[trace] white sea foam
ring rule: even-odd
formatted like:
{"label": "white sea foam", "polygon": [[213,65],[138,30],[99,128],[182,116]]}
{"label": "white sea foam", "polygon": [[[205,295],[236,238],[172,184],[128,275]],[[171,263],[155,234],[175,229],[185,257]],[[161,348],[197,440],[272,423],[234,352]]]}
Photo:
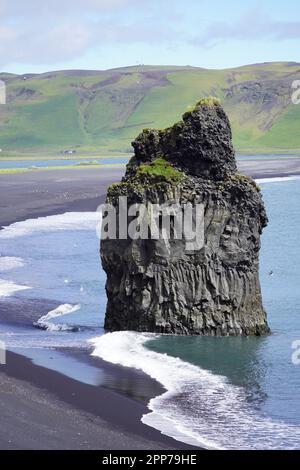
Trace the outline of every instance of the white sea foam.
{"label": "white sea foam", "polygon": [[44,331],[42,335],[40,331],[33,329],[29,329],[28,326],[24,327],[18,325],[14,327],[13,332],[11,326],[12,325],[1,324],[0,340],[4,341],[8,349],[43,349],[67,347],[78,349],[81,348],[86,350],[86,343],[91,334],[89,330],[83,331],[78,335],[69,334],[69,330],[65,331],[61,331],[61,334],[54,334],[50,331]]}
{"label": "white sea foam", "polygon": [[95,349],[92,354],[112,363],[142,370],[151,377],[161,383],[167,391],[163,394],[151,400],[148,405],[151,413],[144,415],[142,419],[143,423],[160,430],[162,433],[188,443],[208,448],[239,449],[299,449],[300,435],[300,427],[269,419],[265,417],[247,403],[246,394],[244,388],[231,384],[225,377],[217,375],[180,359],[148,350],[145,345],[150,339],[154,339],[156,335],[130,332],[115,332],[90,340]]}
{"label": "white sea foam", "polygon": [[19,285],[13,282],[8,280],[0,279],[0,297],[9,297],[19,291],[30,289],[31,287],[23,285]]}
{"label": "white sea foam", "polygon": [[67,213],[45,217],[41,217],[34,219],[28,219],[24,221],[14,223],[0,230],[0,238],[4,239],[18,237],[31,234],[34,232],[39,231],[46,232],[62,230],[95,230],[101,219],[101,212],[67,212]]}
{"label": "white sea foam", "polygon": [[8,271],[11,270],[25,266],[24,265],[24,263],[22,259],[18,257],[12,257],[4,256],[0,256],[0,272]]}
{"label": "white sea foam", "polygon": [[73,313],[77,311],[81,308],[80,304],[73,305],[71,304],[63,304],[56,308],[57,309],[52,310],[35,322],[34,326],[45,330],[54,332],[57,331],[74,331],[74,326],[66,324],[57,324],[50,321],[55,318],[67,315]]}
{"label": "white sea foam", "polygon": [[290,175],[292,176],[280,177],[271,177],[261,178],[255,179],[256,183],[259,184],[267,183],[282,182],[300,179],[300,175]]}

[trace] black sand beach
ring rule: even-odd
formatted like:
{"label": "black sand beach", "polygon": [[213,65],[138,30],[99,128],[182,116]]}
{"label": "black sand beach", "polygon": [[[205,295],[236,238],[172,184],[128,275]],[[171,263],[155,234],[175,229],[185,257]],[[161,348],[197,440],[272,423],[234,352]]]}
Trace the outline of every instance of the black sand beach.
{"label": "black sand beach", "polygon": [[0,373],[0,410],[1,416],[0,439],[0,449],[103,449],[107,450],[142,449],[186,449],[191,447],[164,436],[157,431],[141,423],[140,417],[148,411],[144,403],[138,401],[104,388],[85,384],[43,367],[36,366],[28,359],[12,353],[7,353],[7,366],[1,366]]}
{"label": "black sand beach", "polygon": [[[191,447],[162,435],[157,431],[141,423],[140,418],[148,410],[144,402],[107,388],[85,384],[43,367],[36,366],[28,358],[8,352],[6,366],[0,366],[0,411],[1,415],[0,442],[0,449],[186,449]],[[0,175],[0,227],[25,219],[73,211],[94,211],[104,200],[107,187],[111,182],[119,180],[125,169],[104,168],[94,169],[85,168],[78,170],[59,170]],[[263,178],[300,175],[300,158],[286,158],[281,160],[255,160],[238,162],[240,171],[257,178]],[[110,374],[123,373],[129,377],[138,372],[111,365],[102,361],[101,367],[106,367]],[[6,301],[0,303],[0,321],[7,321],[13,304]],[[158,393],[160,389],[159,384],[154,384]],[[16,311],[14,317],[21,316]]]}
{"label": "black sand beach", "polygon": [[[0,226],[4,226],[21,220],[71,211],[89,211],[96,210],[97,206],[104,201],[106,190],[110,183],[120,180],[126,169],[119,166],[115,168],[95,168],[67,169],[47,171],[42,170],[11,174],[0,174]],[[300,157],[291,157],[272,159],[262,157],[258,159],[240,160],[238,164],[239,171],[255,178],[267,178],[300,175]]]}
{"label": "black sand beach", "polygon": [[249,157],[248,161],[246,156],[243,160],[238,160],[238,168],[239,172],[250,176],[254,178],[271,178],[280,177],[295,176],[300,175],[300,158],[295,156],[293,157],[288,157],[268,158],[261,156],[262,157],[253,158]]}
{"label": "black sand beach", "polygon": [[[41,170],[22,173],[0,174],[0,227],[25,219],[39,217],[71,211],[86,211],[95,210],[99,204],[104,201],[106,190],[110,183],[120,180],[126,167],[112,166],[108,168],[97,168],[67,169],[46,171]],[[255,178],[271,178],[295,175],[300,175],[300,157],[274,158],[253,158],[238,161],[239,171]]]}
{"label": "black sand beach", "polygon": [[110,168],[96,169],[98,168],[90,168],[46,171],[34,171],[26,173],[6,174],[0,174],[0,226],[4,226],[22,220],[72,211],[80,212],[96,210],[98,205],[104,201],[107,188],[111,182],[119,180],[124,172],[124,168],[117,167],[116,169]]}

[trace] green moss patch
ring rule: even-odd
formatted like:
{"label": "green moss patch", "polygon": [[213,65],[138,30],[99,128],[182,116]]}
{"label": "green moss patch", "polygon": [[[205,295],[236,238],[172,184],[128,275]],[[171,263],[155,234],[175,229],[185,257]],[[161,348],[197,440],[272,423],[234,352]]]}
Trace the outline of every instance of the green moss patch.
{"label": "green moss patch", "polygon": [[220,99],[216,98],[218,97],[209,96],[209,97],[202,98],[201,100],[197,102],[196,107],[203,106],[217,106],[221,104]]}
{"label": "green moss patch", "polygon": [[183,180],[185,178],[185,174],[175,168],[166,160],[162,158],[159,158],[148,164],[142,164],[138,169],[136,175],[138,177],[146,177],[154,182],[162,181],[172,183],[177,183]]}

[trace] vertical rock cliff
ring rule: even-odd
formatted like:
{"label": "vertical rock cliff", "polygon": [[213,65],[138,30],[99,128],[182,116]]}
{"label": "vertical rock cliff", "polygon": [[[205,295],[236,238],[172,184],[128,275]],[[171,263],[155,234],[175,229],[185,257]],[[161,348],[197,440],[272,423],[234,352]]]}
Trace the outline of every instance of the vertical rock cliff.
{"label": "vertical rock cliff", "polygon": [[[115,208],[117,217],[120,213],[119,196],[127,196],[127,204],[163,204],[175,203],[185,208],[189,202],[194,207],[198,204],[204,208],[204,245],[193,249],[187,249],[186,239],[148,239],[124,237],[124,220],[117,230],[117,236],[121,230],[123,235],[117,239],[106,238],[101,241],[101,261],[107,276],[106,290],[108,299],[106,313],[105,328],[109,330],[131,330],[183,334],[220,335],[262,335],[269,331],[262,303],[259,275],[260,236],[268,221],[259,189],[253,180],[237,173],[235,154],[232,146],[230,122],[217,99],[209,98],[200,101],[192,110],[185,113],[181,121],[166,130],[144,130],[133,143],[135,153],[127,166],[126,174],[121,182],[110,186],[106,201]],[[125,224],[126,230],[130,223],[130,216]]]}

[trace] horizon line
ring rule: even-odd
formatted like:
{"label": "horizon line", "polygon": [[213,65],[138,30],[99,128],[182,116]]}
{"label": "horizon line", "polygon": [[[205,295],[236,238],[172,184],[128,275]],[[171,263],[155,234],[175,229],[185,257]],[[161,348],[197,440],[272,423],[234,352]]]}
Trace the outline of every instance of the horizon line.
{"label": "horizon line", "polygon": [[216,67],[207,67],[188,65],[177,65],[169,64],[171,65],[161,64],[139,64],[117,67],[110,68],[106,69],[91,69],[87,68],[63,69],[49,70],[42,72],[31,72],[17,73],[5,71],[0,71],[0,75],[12,75],[20,77],[23,76],[32,76],[43,75],[51,73],[76,72],[102,73],[112,71],[116,71],[120,70],[146,67],[153,68],[170,68],[185,69],[183,70],[189,69],[204,70],[208,71],[213,70],[218,71],[233,70],[248,67],[261,66],[266,65],[285,64],[297,66],[298,64],[300,67],[300,62],[287,60],[287,61],[281,60],[283,61],[267,61],[247,64],[231,67],[220,68]]}

